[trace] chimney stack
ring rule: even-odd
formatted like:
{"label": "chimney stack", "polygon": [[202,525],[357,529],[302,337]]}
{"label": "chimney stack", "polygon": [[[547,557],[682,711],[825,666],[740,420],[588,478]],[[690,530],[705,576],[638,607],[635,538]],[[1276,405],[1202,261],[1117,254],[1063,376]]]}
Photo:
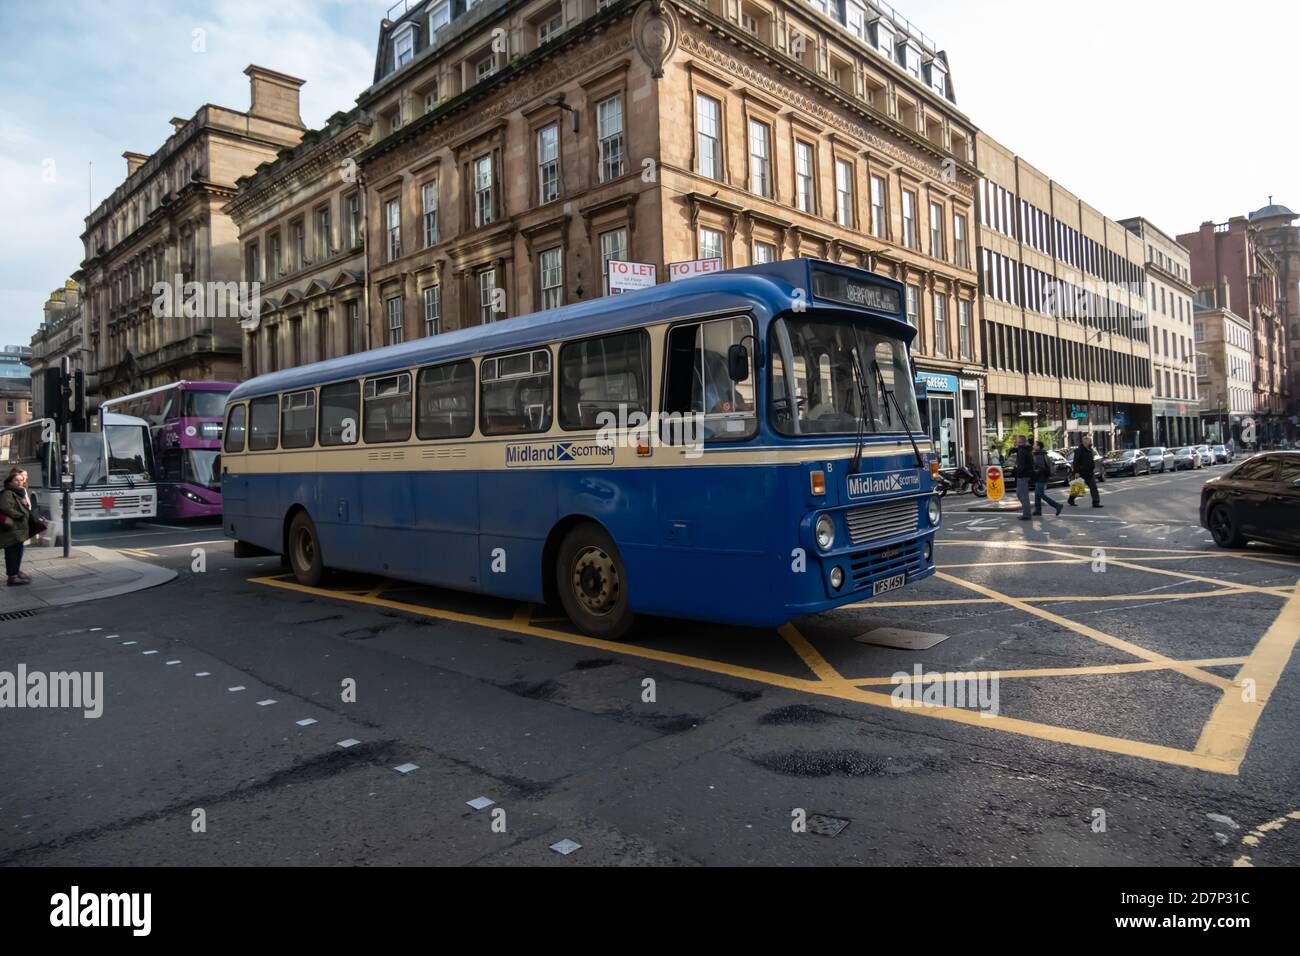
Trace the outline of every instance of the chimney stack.
{"label": "chimney stack", "polygon": [[300,115],[300,87],[304,84],[304,80],[251,64],[244,72],[250,79],[250,103],[249,116],[301,129],[305,128]]}
{"label": "chimney stack", "polygon": [[149,159],[149,155],[128,151],[122,154],[127,164],[127,177],[129,177],[145,163]]}

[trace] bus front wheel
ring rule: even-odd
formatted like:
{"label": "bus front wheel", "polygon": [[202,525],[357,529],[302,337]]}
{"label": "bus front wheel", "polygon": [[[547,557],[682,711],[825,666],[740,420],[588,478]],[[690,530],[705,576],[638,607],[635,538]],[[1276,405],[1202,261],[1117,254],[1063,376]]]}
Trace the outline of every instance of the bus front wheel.
{"label": "bus front wheel", "polygon": [[568,617],[585,634],[609,640],[619,639],[631,628],[634,618],[629,602],[627,576],[621,557],[612,539],[601,527],[584,523],[572,529],[564,538],[558,551],[556,567],[558,593]]}
{"label": "bus front wheel", "polygon": [[319,585],[323,577],[324,570],[318,536],[314,523],[306,512],[299,512],[291,522],[288,535],[287,547],[289,564],[297,581],[303,585],[313,587]]}

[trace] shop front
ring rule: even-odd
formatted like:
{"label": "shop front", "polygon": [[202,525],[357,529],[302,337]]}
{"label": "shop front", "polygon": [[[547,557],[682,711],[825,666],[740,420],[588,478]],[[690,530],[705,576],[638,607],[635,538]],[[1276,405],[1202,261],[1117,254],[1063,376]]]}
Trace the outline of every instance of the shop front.
{"label": "shop front", "polygon": [[918,371],[916,378],[917,393],[922,422],[930,437],[941,468],[945,470],[955,468],[965,463],[967,442],[961,383],[958,376],[945,373]]}

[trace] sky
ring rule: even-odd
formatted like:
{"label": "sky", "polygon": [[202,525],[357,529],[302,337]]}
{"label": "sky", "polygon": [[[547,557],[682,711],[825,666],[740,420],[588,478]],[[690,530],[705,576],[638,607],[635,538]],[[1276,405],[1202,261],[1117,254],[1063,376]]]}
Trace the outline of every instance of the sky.
{"label": "sky", "polygon": [[[1298,9],[1278,0],[1086,0],[897,0],[893,6],[948,52],[958,105],[974,124],[1112,219],[1144,215],[1169,234],[1193,231],[1203,220],[1223,221],[1275,201],[1300,209],[1300,125],[1293,116]],[[302,117],[310,128],[350,105],[372,79],[375,39],[390,0],[64,0],[52,3],[0,0],[0,344],[28,344],[50,291],[59,287],[81,263],[84,216],[125,178],[124,150],[152,153],[171,135],[170,117],[191,117],[203,102],[248,109],[247,64],[255,63],[303,78]]]}

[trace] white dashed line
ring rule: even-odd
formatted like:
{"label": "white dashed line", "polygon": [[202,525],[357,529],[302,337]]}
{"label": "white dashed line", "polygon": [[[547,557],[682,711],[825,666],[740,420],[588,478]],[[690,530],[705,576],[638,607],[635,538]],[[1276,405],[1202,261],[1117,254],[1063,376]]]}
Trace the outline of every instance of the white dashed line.
{"label": "white dashed line", "polygon": [[300,720],[296,721],[296,725],[303,727],[312,725],[317,723],[317,720],[313,718],[307,718]]}
{"label": "white dashed line", "polygon": [[171,660],[166,662],[166,666],[177,665],[183,662],[179,660]]}
{"label": "white dashed line", "polygon": [[211,676],[210,672],[196,672],[194,676],[197,677],[204,677]]}
{"label": "white dashed line", "polygon": [[337,746],[347,749],[360,743],[359,739],[349,738],[348,739],[337,742]]}
{"label": "white dashed line", "polygon": [[246,687],[242,685],[230,687],[228,689],[229,692],[240,692],[245,691]]}
{"label": "white dashed line", "polygon": [[418,765],[411,763],[405,763],[394,768],[395,771],[399,773],[406,774],[418,769]]}
{"label": "white dashed line", "polygon": [[153,655],[159,653],[157,650],[150,650],[142,652],[142,656],[146,656]]}
{"label": "white dashed line", "polygon": [[268,706],[277,703],[277,701],[273,699],[267,699],[256,702],[258,706]]}

